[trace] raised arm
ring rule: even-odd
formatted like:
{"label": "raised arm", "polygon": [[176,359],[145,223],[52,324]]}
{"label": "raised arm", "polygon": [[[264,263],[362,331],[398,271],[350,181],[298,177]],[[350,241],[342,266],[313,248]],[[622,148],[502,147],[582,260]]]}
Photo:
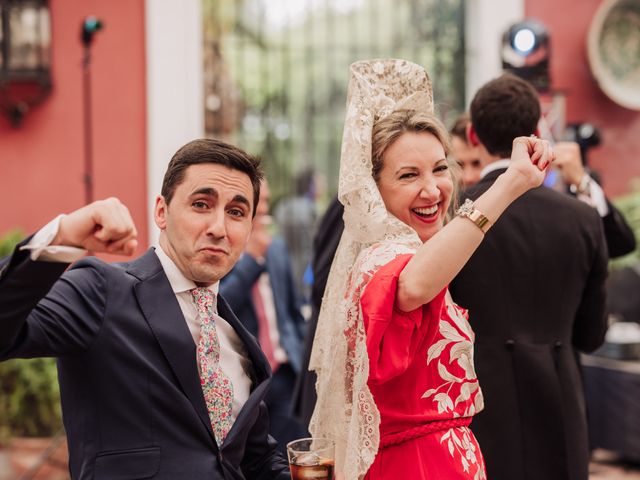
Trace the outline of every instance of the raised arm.
{"label": "raised arm", "polygon": [[[429,302],[453,279],[466,263],[484,238],[484,234],[478,226],[468,219],[457,216],[421,246],[402,272],[399,278],[397,290],[397,306],[404,311],[411,311]],[[510,204],[525,192],[542,184],[545,176],[545,170],[554,158],[554,154],[548,142],[534,137],[519,137],[514,140],[510,166],[483,195],[474,202],[474,207],[492,222],[495,222]]]}
{"label": "raised arm", "polygon": [[13,255],[0,263],[0,360],[13,355],[28,356],[56,355],[80,349],[89,342],[96,329],[90,314],[103,309],[104,291],[104,279],[101,273],[101,264],[95,260],[83,263],[80,268],[67,273],[62,280],[59,279],[78,251],[66,252],[52,247],[78,247],[94,251],[125,254],[133,252],[137,246],[136,231],[127,209],[115,198],[91,204],[61,218],[57,231],[45,232],[48,227],[19,245]]}

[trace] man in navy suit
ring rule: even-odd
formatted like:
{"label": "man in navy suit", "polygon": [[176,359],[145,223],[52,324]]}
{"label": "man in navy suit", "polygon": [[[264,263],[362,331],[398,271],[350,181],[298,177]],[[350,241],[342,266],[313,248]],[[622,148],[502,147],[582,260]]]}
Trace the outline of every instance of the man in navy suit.
{"label": "man in navy suit", "polygon": [[299,302],[294,283],[289,253],[283,240],[273,236],[269,229],[272,223],[269,213],[270,190],[268,182],[263,180],[253,228],[244,252],[229,274],[221,280],[220,291],[244,326],[256,337],[273,370],[273,378],[265,400],[270,418],[270,433],[279,443],[281,451],[285,453],[286,444],[295,439],[308,436],[308,432],[292,415],[291,401],[297,377],[301,368],[301,352],[303,343],[305,323],[299,307]]}
{"label": "man in navy suit", "polygon": [[[132,254],[137,245],[135,227],[125,206],[115,198],[96,202],[57,219],[18,246],[12,256],[0,262],[0,359],[57,356],[64,422],[68,438],[71,476],[75,479],[280,479],[289,479],[288,467],[269,434],[268,415],[263,401],[270,378],[270,366],[255,340],[239,322],[222,297],[216,295],[220,278],[231,269],[244,249],[259,196],[261,175],[257,160],[231,145],[213,140],[196,140],[182,147],[170,161],[155,207],[155,222],[161,230],[159,247],[128,263],[108,264],[90,256],[77,262],[65,273],[69,264],[87,251]],[[209,340],[207,350],[199,348],[205,335]],[[213,299],[201,305],[196,298]]]}

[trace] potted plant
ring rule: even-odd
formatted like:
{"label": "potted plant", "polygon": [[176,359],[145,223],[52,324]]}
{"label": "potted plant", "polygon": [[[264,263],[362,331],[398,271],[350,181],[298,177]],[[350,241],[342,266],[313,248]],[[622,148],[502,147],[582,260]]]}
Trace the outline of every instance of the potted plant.
{"label": "potted plant", "polygon": [[[17,437],[51,437],[61,430],[62,426],[56,365],[54,359],[48,358],[27,359],[16,359],[0,363],[0,480],[3,476],[3,471],[8,469],[7,447],[11,444],[11,439]],[[0,237],[0,259],[12,253],[15,246],[24,236],[19,230],[13,230]]]}

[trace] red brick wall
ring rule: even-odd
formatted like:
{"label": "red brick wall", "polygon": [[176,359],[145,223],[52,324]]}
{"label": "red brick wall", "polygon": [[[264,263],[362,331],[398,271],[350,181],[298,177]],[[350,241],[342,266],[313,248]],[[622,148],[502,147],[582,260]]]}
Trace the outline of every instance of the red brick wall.
{"label": "red brick wall", "polygon": [[53,92],[47,100],[27,114],[21,127],[14,130],[4,118],[0,118],[0,235],[16,226],[27,232],[33,231],[58,213],[73,210],[84,203],[83,166],[82,48],[78,36],[81,22],[86,15],[95,15],[104,21],[105,27],[96,37],[93,48],[92,78],[94,171],[94,197],[118,196],[129,206],[141,236],[141,249],[147,245],[145,56],[144,37],[144,0],[115,1],[111,0],[50,0],[52,31],[52,70]]}
{"label": "red brick wall", "polygon": [[600,128],[602,136],[602,145],[589,151],[589,162],[591,166],[602,173],[603,181],[606,192],[613,197],[629,192],[631,178],[640,177],[640,112],[626,109],[613,102],[600,90],[590,71],[587,58],[586,40],[590,23],[601,1],[593,0],[525,0],[525,16],[540,19],[550,30],[552,54],[551,65],[552,87],[566,92],[568,122],[590,121]]}

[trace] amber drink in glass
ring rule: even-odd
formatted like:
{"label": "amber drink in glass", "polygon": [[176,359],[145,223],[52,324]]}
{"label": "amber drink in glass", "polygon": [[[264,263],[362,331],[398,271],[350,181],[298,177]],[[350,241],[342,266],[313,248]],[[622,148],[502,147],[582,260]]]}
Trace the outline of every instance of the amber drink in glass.
{"label": "amber drink in glass", "polygon": [[319,438],[306,438],[293,441],[286,445],[292,480],[334,480],[335,450],[335,444],[332,440]]}

